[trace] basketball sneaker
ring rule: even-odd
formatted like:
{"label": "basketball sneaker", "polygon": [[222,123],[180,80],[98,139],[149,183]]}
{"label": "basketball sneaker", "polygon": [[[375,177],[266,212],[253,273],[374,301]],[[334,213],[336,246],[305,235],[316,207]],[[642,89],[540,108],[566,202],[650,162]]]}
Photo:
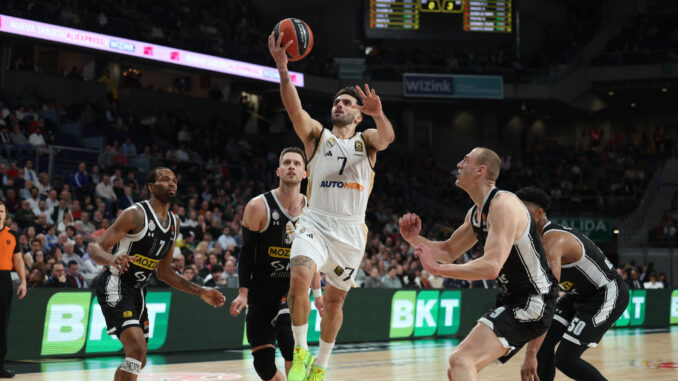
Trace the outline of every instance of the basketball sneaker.
{"label": "basketball sneaker", "polygon": [[307,381],[323,381],[326,370],[322,368],[316,366],[312,366]]}
{"label": "basketball sneaker", "polygon": [[295,346],[293,354],[293,363],[288,375],[288,381],[305,381],[307,378],[309,370],[314,360],[314,358],[307,349],[305,349],[299,346]]}

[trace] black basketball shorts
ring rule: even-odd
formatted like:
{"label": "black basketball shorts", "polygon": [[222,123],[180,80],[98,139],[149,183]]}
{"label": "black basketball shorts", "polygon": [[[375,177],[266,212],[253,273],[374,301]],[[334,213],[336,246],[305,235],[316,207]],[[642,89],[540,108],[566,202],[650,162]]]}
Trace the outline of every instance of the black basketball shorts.
{"label": "black basketball shorts", "polygon": [[561,324],[568,328],[562,338],[576,344],[591,347],[595,347],[605,333],[625,311],[630,297],[627,285],[619,277],[601,288],[592,296],[584,300],[568,294],[558,300],[553,324]]}
{"label": "black basketball shorts", "polygon": [[97,298],[107,325],[107,332],[110,336],[114,334],[119,337],[123,330],[130,327],[140,327],[143,331],[145,337],[148,342],[149,334],[149,323],[145,300],[146,294],[146,288],[136,288],[124,281],[118,276],[106,271],[102,276],[96,291]]}
{"label": "black basketball shorts", "polygon": [[497,305],[481,317],[478,321],[488,326],[496,335],[504,347],[509,350],[507,354],[499,358],[500,362],[505,363],[527,343],[545,333],[549,328],[555,312],[556,296],[546,295],[531,295],[526,297],[516,297],[505,300],[498,301]]}

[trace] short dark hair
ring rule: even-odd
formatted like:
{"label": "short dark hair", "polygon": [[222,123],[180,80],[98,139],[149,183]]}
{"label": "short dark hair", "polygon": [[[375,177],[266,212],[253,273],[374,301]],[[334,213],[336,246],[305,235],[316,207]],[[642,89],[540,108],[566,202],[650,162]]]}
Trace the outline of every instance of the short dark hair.
{"label": "short dark hair", "polygon": [[213,274],[219,272],[223,272],[223,266],[219,264],[217,264],[211,267],[211,273]]}
{"label": "short dark hair", "polygon": [[529,186],[521,189],[516,192],[516,196],[523,201],[530,202],[535,204],[546,211],[550,208],[551,202],[550,198],[545,192],[538,188]]}
{"label": "short dark hair", "polygon": [[281,163],[283,158],[285,154],[291,152],[299,154],[302,158],[305,166],[307,164],[305,153],[301,148],[295,146],[291,146],[283,149],[279,157],[279,163]]}
{"label": "short dark hair", "polygon": [[36,239],[31,240],[31,244],[34,244],[32,243],[37,242],[42,245],[41,241],[40,240],[36,238]]}
{"label": "short dark hair", "polygon": [[363,102],[362,98],[356,89],[352,86],[348,86],[341,89],[337,92],[333,98],[333,102],[341,95],[346,94],[351,96],[355,98],[358,105],[363,106]]}
{"label": "short dark hair", "polygon": [[69,266],[76,264],[74,265],[78,265],[78,262],[74,260],[70,260],[68,263],[68,267],[71,267]]}
{"label": "short dark hair", "polygon": [[148,188],[148,184],[151,184],[156,182],[158,177],[158,174],[159,170],[168,170],[173,172],[170,168],[166,167],[157,167],[155,168],[154,168],[148,173],[146,181],[146,189],[148,192],[148,198],[149,200],[151,196],[150,191]]}

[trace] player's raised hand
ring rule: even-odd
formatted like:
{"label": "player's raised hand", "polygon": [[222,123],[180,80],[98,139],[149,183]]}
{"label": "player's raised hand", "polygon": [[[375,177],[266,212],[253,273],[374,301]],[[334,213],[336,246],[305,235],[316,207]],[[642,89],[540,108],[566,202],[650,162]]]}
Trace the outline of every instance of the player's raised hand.
{"label": "player's raised hand", "polygon": [[421,230],[421,220],[416,214],[412,213],[405,213],[399,220],[399,224],[400,232],[403,238],[408,242],[414,239],[418,235]]}
{"label": "player's raised hand", "polygon": [[129,269],[129,263],[135,261],[137,258],[124,253],[120,254],[114,255],[110,264],[112,266],[116,268],[121,274],[125,272]]}
{"label": "player's raised hand", "polygon": [[235,317],[239,315],[242,310],[247,304],[247,296],[245,296],[241,294],[239,294],[237,298],[233,300],[232,305],[231,303],[230,311],[231,315]]}
{"label": "player's raised hand", "polygon": [[215,289],[211,288],[203,288],[199,295],[202,300],[216,308],[223,306],[226,300],[225,296],[220,292]]}
{"label": "player's raised hand", "polygon": [[416,258],[418,258],[424,268],[428,273],[433,275],[437,275],[439,267],[438,263],[434,254],[431,248],[425,244],[421,244],[416,247],[414,254]]}
{"label": "player's raised hand", "polygon": [[293,40],[289,40],[286,44],[282,45],[282,39],[285,33],[281,31],[277,40],[275,38],[275,33],[272,31],[268,38],[268,45],[269,51],[271,55],[276,63],[276,67],[280,68],[282,67],[286,67],[288,63],[288,59],[287,55],[286,50],[293,42]]}
{"label": "player's raised hand", "polygon": [[365,93],[357,84],[355,87],[361,97],[363,101],[363,106],[357,105],[352,105],[352,107],[358,109],[362,112],[373,117],[383,114],[380,98],[376,93],[374,89],[370,89],[369,85],[365,83]]}

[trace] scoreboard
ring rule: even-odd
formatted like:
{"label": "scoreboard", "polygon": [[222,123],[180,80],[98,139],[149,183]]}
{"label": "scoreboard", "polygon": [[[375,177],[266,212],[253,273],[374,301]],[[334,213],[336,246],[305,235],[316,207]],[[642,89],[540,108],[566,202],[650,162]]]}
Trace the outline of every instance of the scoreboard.
{"label": "scoreboard", "polygon": [[512,0],[464,0],[464,4],[463,15],[464,15],[463,26],[464,31],[477,32],[489,32],[508,33],[512,32]]}
{"label": "scoreboard", "polygon": [[370,17],[369,22],[370,28],[377,29],[419,29],[419,10],[417,6],[418,0],[370,0]]}
{"label": "scoreboard", "polygon": [[[364,0],[364,5],[368,14],[364,21],[366,37],[371,38],[398,39],[435,39],[439,40],[476,39],[488,38],[480,36],[485,33],[510,35],[513,31],[512,20],[512,0]],[[484,33],[465,33],[467,32],[486,32]]]}

